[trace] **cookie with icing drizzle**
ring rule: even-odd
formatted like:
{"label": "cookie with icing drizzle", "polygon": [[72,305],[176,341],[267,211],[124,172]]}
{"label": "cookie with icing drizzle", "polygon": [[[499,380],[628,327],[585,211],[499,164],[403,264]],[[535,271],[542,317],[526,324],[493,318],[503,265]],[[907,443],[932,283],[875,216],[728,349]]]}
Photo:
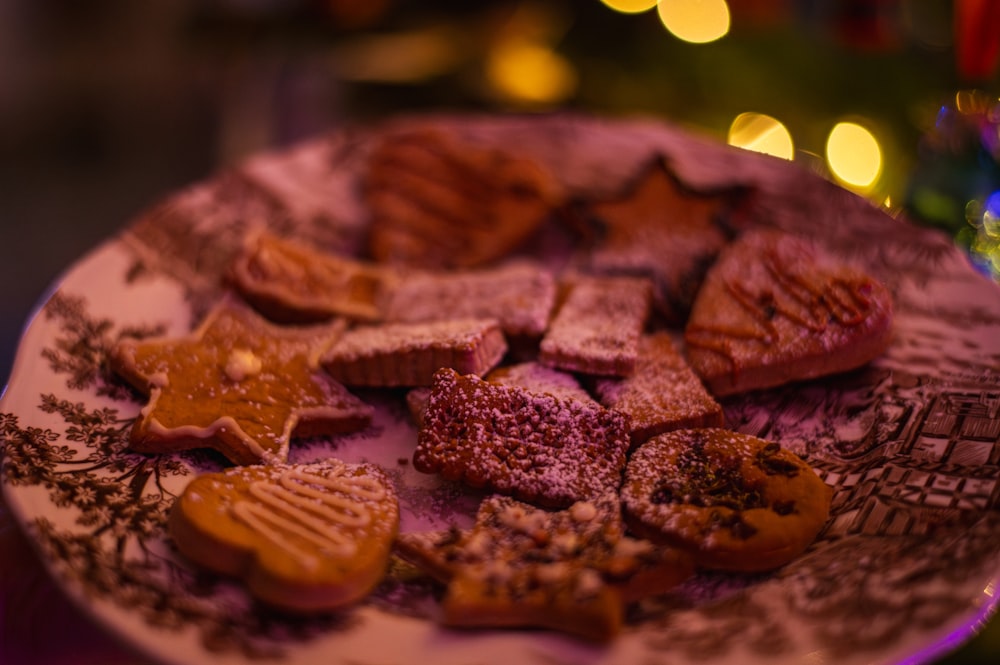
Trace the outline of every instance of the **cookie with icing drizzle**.
{"label": "cookie with icing drizzle", "polygon": [[168,530],[180,553],[206,570],[242,579],[251,595],[267,605],[298,613],[339,610],[365,598],[384,576],[399,522],[398,502],[392,485],[378,467],[369,464],[349,465],[334,460],[308,465],[254,465],[198,476],[188,484],[171,509]]}
{"label": "cookie with icing drizzle", "polygon": [[536,163],[502,146],[472,144],[444,131],[428,127],[390,133],[373,148],[364,178],[365,201],[371,213],[369,253],[379,262],[425,269],[470,268],[486,265],[507,256],[537,232],[560,203],[563,195],[554,178]]}
{"label": "cookie with icing drizzle", "polygon": [[225,298],[208,314],[191,336],[122,341],[108,357],[111,368],[149,398],[132,426],[128,445],[136,451],[161,453],[197,448],[212,448],[238,464],[285,462],[292,437],[356,432],[370,425],[373,410],[319,368],[319,356],[343,334],[344,322],[300,327],[282,327],[270,323],[234,298]]}
{"label": "cookie with icing drizzle", "polygon": [[679,547],[692,553],[701,568],[755,573],[778,568],[804,552],[823,528],[829,516],[832,491],[803,459],[774,442],[719,428],[677,430],[651,438],[633,453],[626,468],[621,497],[625,519],[630,531],[651,541]]}
{"label": "cookie with icing drizzle", "polygon": [[722,252],[700,289],[685,329],[686,350],[691,365],[716,397],[842,372],[860,367],[883,353],[891,339],[893,312],[892,296],[883,284],[864,271],[837,260],[808,239],[773,230],[750,230]]}
{"label": "cookie with icing drizzle", "polygon": [[461,627],[533,627],[561,631],[592,641],[608,641],[621,631],[626,604],[673,588],[694,572],[690,556],[674,548],[657,546],[625,535],[617,495],[610,494],[575,503],[563,510],[550,511],[497,494],[483,500],[472,529],[453,529],[439,532],[399,534],[396,552],[448,586],[442,602],[442,620],[445,625]]}
{"label": "cookie with icing drizzle", "polygon": [[592,402],[561,398],[548,393],[534,393],[517,386],[493,384],[473,375],[462,376],[450,368],[436,372],[423,417],[413,458],[414,469],[426,473],[437,473],[448,479],[461,481],[471,486],[486,488],[544,506],[561,507],[618,489],[629,443],[627,416]]}

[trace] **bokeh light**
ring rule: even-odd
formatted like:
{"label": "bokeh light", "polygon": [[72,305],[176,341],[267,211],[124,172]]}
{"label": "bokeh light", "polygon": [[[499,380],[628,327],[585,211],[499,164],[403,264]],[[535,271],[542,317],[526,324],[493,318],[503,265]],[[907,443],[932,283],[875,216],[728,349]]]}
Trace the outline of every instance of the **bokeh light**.
{"label": "bokeh light", "polygon": [[601,0],[602,3],[611,9],[623,13],[630,14],[641,13],[649,10],[653,8],[657,5],[657,0]]}
{"label": "bokeh light", "polygon": [[546,45],[524,40],[512,40],[496,46],[487,63],[487,80],[494,90],[507,100],[532,105],[546,105],[558,103],[572,95],[577,86],[577,74],[571,63]]}
{"label": "bokeh light", "polygon": [[668,31],[681,40],[693,43],[708,43],[719,39],[727,34],[730,27],[730,12],[726,0],[660,0],[657,9],[661,21]]}
{"label": "bokeh light", "polygon": [[789,130],[778,120],[768,115],[752,112],[745,112],[735,118],[729,128],[727,140],[730,145],[791,160],[794,155],[794,144]]}
{"label": "bokeh light", "polygon": [[845,121],[836,124],[829,133],[826,145],[826,158],[828,166],[835,177],[844,184],[860,190],[870,189],[877,181],[882,169],[882,151],[877,139],[871,131],[859,124]]}

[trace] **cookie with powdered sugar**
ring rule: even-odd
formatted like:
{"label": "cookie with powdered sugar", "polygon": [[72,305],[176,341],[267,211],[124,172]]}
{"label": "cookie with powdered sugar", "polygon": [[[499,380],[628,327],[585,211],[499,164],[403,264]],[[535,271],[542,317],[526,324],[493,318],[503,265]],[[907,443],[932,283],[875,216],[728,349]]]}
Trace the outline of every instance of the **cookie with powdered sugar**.
{"label": "cookie with powdered sugar", "polygon": [[619,487],[629,441],[627,416],[592,402],[560,398],[551,394],[531,392],[520,387],[494,384],[473,375],[461,375],[449,368],[436,372],[419,433],[413,463],[418,472],[433,473],[477,487],[486,488],[544,506],[561,507],[608,492],[614,492]]}

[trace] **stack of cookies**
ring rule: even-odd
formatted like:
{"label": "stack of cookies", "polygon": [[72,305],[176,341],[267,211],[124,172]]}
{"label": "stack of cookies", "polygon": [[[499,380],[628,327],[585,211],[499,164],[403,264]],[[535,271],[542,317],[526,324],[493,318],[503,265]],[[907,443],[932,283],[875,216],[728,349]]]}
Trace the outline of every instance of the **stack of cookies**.
{"label": "stack of cookies", "polygon": [[[774,443],[725,429],[724,397],[850,370],[877,358],[889,343],[893,310],[889,293],[877,280],[804,239],[761,227],[741,215],[746,190],[698,191],[686,186],[661,158],[651,161],[616,197],[570,201],[554,175],[505,146],[469,145],[438,127],[389,134],[374,148],[363,182],[370,223],[367,253],[349,256],[262,229],[249,237],[227,273],[228,294],[187,338],[124,341],[110,355],[111,368],[148,398],[131,431],[131,447],[151,454],[210,447],[232,462],[231,470],[194,479],[174,507],[170,531],[181,553],[212,571],[245,578],[249,591],[264,603],[300,612],[338,610],[362,600],[384,577],[394,551],[446,586],[441,620],[455,626],[541,626],[593,640],[610,640],[621,628],[626,605],[646,595],[665,593],[699,569],[757,573],[780,567],[806,550],[826,524],[832,494],[805,461]],[[413,467],[487,493],[473,528],[430,533],[399,533],[399,508],[391,482],[379,467],[331,461],[306,466],[287,463],[293,439],[361,431],[370,426],[374,409],[360,397],[376,391],[405,400],[414,421]],[[572,252],[557,262],[531,252],[532,240],[556,223],[573,238]]]}

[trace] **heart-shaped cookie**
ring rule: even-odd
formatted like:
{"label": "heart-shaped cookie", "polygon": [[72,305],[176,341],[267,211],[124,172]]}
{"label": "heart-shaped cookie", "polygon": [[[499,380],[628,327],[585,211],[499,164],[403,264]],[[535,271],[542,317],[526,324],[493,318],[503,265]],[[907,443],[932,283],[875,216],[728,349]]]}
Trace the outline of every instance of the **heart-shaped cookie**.
{"label": "heart-shaped cookie", "polygon": [[726,248],[708,273],[694,303],[685,331],[688,361],[713,394],[720,396],[841,372],[862,366],[881,354],[890,342],[893,314],[892,298],[885,286],[864,271],[837,260],[807,239],[772,230],[756,230],[747,232]]}
{"label": "heart-shaped cookie", "polygon": [[185,489],[172,508],[169,525],[171,535],[180,552],[196,564],[210,570],[244,579],[251,595],[272,606],[295,612],[327,611],[342,608],[365,597],[383,578],[399,523],[398,502],[390,482],[378,467],[368,464],[350,465],[333,460],[309,465],[261,465],[238,467],[197,477]]}

